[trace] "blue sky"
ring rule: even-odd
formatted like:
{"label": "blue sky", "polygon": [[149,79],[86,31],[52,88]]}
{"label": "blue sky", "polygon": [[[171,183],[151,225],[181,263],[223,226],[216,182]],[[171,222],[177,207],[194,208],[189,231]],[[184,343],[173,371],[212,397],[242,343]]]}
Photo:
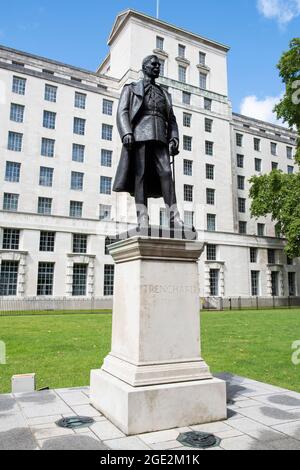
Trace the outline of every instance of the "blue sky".
{"label": "blue sky", "polygon": [[[174,24],[231,46],[229,57],[229,87],[234,111],[252,115],[259,118],[273,120],[271,113],[273,105],[284,90],[275,67],[282,52],[287,49],[290,39],[300,35],[300,0],[213,0],[209,2],[202,0],[160,0],[160,18]],[[106,42],[116,15],[129,7],[156,16],[156,0],[87,0],[83,2],[66,0],[14,0],[14,2],[3,2],[1,6],[0,29],[0,43],[15,48],[93,70],[98,66],[107,51]]]}

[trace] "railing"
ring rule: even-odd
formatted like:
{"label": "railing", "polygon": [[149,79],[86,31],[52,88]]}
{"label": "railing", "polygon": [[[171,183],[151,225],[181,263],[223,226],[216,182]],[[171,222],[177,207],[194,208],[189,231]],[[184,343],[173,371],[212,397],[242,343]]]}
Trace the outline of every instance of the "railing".
{"label": "railing", "polygon": [[255,310],[268,309],[286,308],[288,309],[300,307],[300,297],[258,297],[209,297],[201,298],[201,306],[202,310],[215,311],[232,310],[255,309]]}

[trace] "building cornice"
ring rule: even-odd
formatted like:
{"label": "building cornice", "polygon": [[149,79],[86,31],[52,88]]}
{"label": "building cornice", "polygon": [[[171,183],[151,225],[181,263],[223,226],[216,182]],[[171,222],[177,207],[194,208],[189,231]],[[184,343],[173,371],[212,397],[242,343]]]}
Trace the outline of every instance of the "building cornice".
{"label": "building cornice", "polygon": [[269,128],[270,129],[274,130],[275,129],[285,134],[287,134],[293,137],[297,137],[297,132],[283,126],[282,126],[264,121],[234,112],[233,115],[233,123],[236,124],[240,123],[250,125],[257,127],[258,126],[265,129],[267,132]]}

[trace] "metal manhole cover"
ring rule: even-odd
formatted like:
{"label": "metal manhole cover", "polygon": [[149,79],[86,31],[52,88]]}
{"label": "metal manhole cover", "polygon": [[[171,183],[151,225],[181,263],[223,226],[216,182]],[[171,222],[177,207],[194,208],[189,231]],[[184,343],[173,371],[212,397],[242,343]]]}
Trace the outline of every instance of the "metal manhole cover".
{"label": "metal manhole cover", "polygon": [[197,448],[204,449],[217,446],[220,444],[221,440],[212,434],[201,432],[189,432],[181,434],[180,434],[177,440],[179,442],[185,446]]}
{"label": "metal manhole cover", "polygon": [[74,429],[79,428],[87,427],[91,425],[95,422],[92,418],[88,417],[76,416],[72,416],[74,417],[70,417],[64,418],[56,422],[56,424],[58,427]]}

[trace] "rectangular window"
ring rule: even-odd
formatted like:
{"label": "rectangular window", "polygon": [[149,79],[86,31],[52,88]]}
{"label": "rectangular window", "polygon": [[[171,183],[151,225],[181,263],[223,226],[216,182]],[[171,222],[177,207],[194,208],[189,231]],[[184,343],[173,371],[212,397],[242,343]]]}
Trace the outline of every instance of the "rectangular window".
{"label": "rectangular window", "polygon": [[288,159],[292,159],[293,157],[293,148],[291,147],[286,147],[286,151],[287,157]]}
{"label": "rectangular window", "polygon": [[257,232],[258,236],[263,237],[265,236],[265,224],[263,224],[259,223],[258,225],[257,223]]}
{"label": "rectangular window", "polygon": [[241,134],[236,134],[236,144],[238,147],[242,147],[243,145],[243,135]]}
{"label": "rectangular window", "polygon": [[191,185],[184,185],[184,201],[187,202],[193,202],[193,186]]}
{"label": "rectangular window", "polygon": [[185,66],[179,65],[178,68],[178,80],[183,83],[186,83],[186,76],[187,70]]}
{"label": "rectangular window", "polygon": [[54,263],[50,263],[40,262],[38,268],[37,294],[37,296],[52,296],[53,294],[54,269]]}
{"label": "rectangular window", "polygon": [[205,154],[209,156],[213,156],[214,152],[214,143],[209,141],[206,141],[205,144]]}
{"label": "rectangular window", "polygon": [[184,223],[186,226],[193,227],[194,225],[194,212],[192,211],[184,211]]}
{"label": "rectangular window", "polygon": [[42,186],[48,187],[52,187],[53,183],[53,179],[54,169],[52,168],[44,167],[40,167],[40,172],[39,185]]}
{"label": "rectangular window", "polygon": [[187,92],[183,91],[182,94],[182,100],[183,104],[190,105],[191,105],[191,94]]}
{"label": "rectangular window", "polygon": [[207,188],[206,191],[206,203],[209,205],[215,205],[215,190],[210,188]]}
{"label": "rectangular window", "polygon": [[278,296],[278,283],[279,277],[278,272],[272,271],[271,274],[271,286],[272,296]]}
{"label": "rectangular window", "polygon": [[262,170],[262,160],[260,159],[255,158],[255,171],[257,172],[261,172]]}
{"label": "rectangular window", "polygon": [[9,131],[8,138],[8,150],[19,152],[23,151],[22,150],[22,148],[23,134]]}
{"label": "rectangular window", "polygon": [[238,189],[241,190],[245,190],[245,177],[240,175],[237,176],[237,181]]}
{"label": "rectangular window", "polygon": [[205,132],[211,133],[212,131],[213,120],[206,118],[205,119]]}
{"label": "rectangular window", "polygon": [[108,237],[106,237],[105,240],[105,255],[110,255],[109,251],[109,247],[117,241],[116,238]]}
{"label": "rectangular window", "polygon": [[193,174],[193,161],[184,159],[183,163],[184,165],[184,175],[188,176],[192,176]]}
{"label": "rectangular window", "polygon": [[212,100],[208,98],[204,98],[204,109],[210,111],[212,111]]}
{"label": "rectangular window", "polygon": [[288,282],[289,296],[293,297],[296,296],[296,273],[294,272],[289,272],[288,275]]}
{"label": "rectangular window", "polygon": [[85,146],[83,145],[77,144],[73,144],[72,151],[72,161],[82,163],[84,162],[85,152]]}
{"label": "rectangular window", "polygon": [[214,180],[214,165],[208,164],[206,164],[206,179],[213,180]]}
{"label": "rectangular window", "polygon": [[192,115],[188,113],[183,113],[183,126],[185,127],[189,127],[190,129],[191,125]]}
{"label": "rectangular window", "polygon": [[217,269],[210,269],[210,296],[214,296],[215,297],[219,295],[219,270]]}
{"label": "rectangular window", "polygon": [[112,141],[113,135],[113,127],[112,125],[102,124],[102,138],[103,140]]}
{"label": "rectangular window", "polygon": [[256,151],[260,151],[261,145],[261,140],[257,138],[254,138],[254,150]]}
{"label": "rectangular window", "polygon": [[114,292],[114,275],[115,269],[114,265],[105,265],[104,268],[104,296],[113,296]]}
{"label": "rectangular window", "polygon": [[274,249],[268,249],[268,264],[275,264],[276,253]]}
{"label": "rectangular window", "polygon": [[111,193],[112,179],[111,177],[101,176],[100,181],[100,192],[101,194],[110,195]]}
{"label": "rectangular window", "polygon": [[103,99],[103,104],[102,108],[103,114],[107,115],[112,116],[113,112],[113,101],[105,99]]}
{"label": "rectangular window", "polygon": [[23,123],[24,119],[24,114],[25,106],[17,104],[11,103],[10,114],[10,120],[19,123]]}
{"label": "rectangular window", "polygon": [[237,155],[237,167],[240,168],[244,168],[244,155],[238,154]]}
{"label": "rectangular window", "polygon": [[271,143],[271,154],[274,156],[278,155],[277,154],[277,144],[272,142]]}
{"label": "rectangular window", "polygon": [[44,111],[43,116],[43,127],[46,128],[51,129],[55,129],[56,121],[56,112]]}
{"label": "rectangular window", "polygon": [[54,156],[55,144],[55,140],[52,139],[42,138],[41,149],[41,155],[47,157],[53,158]]}
{"label": "rectangular window", "polygon": [[3,202],[3,210],[5,211],[16,212],[18,209],[19,194],[6,193],[4,193]]}
{"label": "rectangular window", "polygon": [[5,229],[7,228],[3,229],[2,249],[5,250],[19,250],[20,236],[20,230],[18,229]]}
{"label": "rectangular window", "polygon": [[13,78],[12,91],[14,93],[21,95],[25,95],[26,85],[26,79],[14,76]]}
{"label": "rectangular window", "polygon": [[18,271],[19,263],[16,261],[8,261],[2,260],[1,264],[0,279],[0,296],[16,296],[17,294],[18,275]]}
{"label": "rectangular window", "polygon": [[239,234],[247,234],[247,222],[243,221],[239,221]]}
{"label": "rectangular window", "polygon": [[288,166],[287,169],[287,173],[289,174],[293,174],[294,172],[294,167],[292,166]]}
{"label": "rectangular window", "polygon": [[164,38],[163,38],[159,36],[157,36],[156,39],[156,48],[162,51],[164,50]]}
{"label": "rectangular window", "polygon": [[101,152],[101,165],[105,167],[112,167],[112,153],[114,153],[110,150],[102,149]]}
{"label": "rectangular window", "polygon": [[86,296],[87,280],[87,273],[88,265],[84,264],[78,264],[74,263],[73,268],[73,274],[72,295],[75,296]]}
{"label": "rectangular window", "polygon": [[54,102],[56,102],[57,98],[57,87],[55,86],[50,85],[46,84],[45,87],[44,99],[47,101]]}
{"label": "rectangular window", "polygon": [[238,198],[238,211],[241,213],[245,213],[246,211],[246,199],[242,198]]}
{"label": "rectangular window", "polygon": [[259,284],[260,272],[258,271],[251,271],[251,295],[254,296],[258,296],[259,294]]}
{"label": "rectangular window", "polygon": [[163,77],[165,76],[165,61],[161,59],[159,59],[160,67],[160,76]]}
{"label": "rectangular window", "polygon": [[278,168],[278,162],[272,162],[271,165],[272,171],[279,169]]}
{"label": "rectangular window", "polygon": [[208,244],[206,249],[207,257],[207,261],[216,261],[217,259],[217,249],[216,245],[210,244]]}
{"label": "rectangular window", "polygon": [[76,172],[72,171],[71,174],[71,190],[79,191],[83,191],[83,186],[84,174],[79,172]]}
{"label": "rectangular window", "polygon": [[216,230],[216,215],[214,214],[207,214],[207,230],[211,232],[215,232]]}
{"label": "rectangular window", "polygon": [[199,64],[203,66],[207,65],[206,64],[206,53],[200,52],[199,53]]}
{"label": "rectangular window", "polygon": [[86,109],[86,101],[87,95],[82,93],[76,92],[75,91],[74,107],[80,109]]}
{"label": "rectangular window", "polygon": [[20,180],[20,173],[21,165],[20,163],[10,162],[6,162],[5,179],[5,181],[18,183]]}
{"label": "rectangular window", "polygon": [[73,253],[82,254],[86,254],[87,252],[87,244],[88,236],[85,234],[73,234]]}
{"label": "rectangular window", "polygon": [[206,74],[202,72],[200,72],[199,77],[199,87],[202,89],[206,90],[207,88],[207,74]]}
{"label": "rectangular window", "polygon": [[75,201],[70,201],[70,217],[77,218],[82,218],[83,204],[83,202]]}
{"label": "rectangular window", "polygon": [[187,151],[192,151],[192,137],[188,136],[183,136],[183,149]]}
{"label": "rectangular window", "polygon": [[40,246],[39,248],[40,252],[54,252],[55,246],[55,236],[56,236],[55,232],[43,231],[41,231],[40,236]]}
{"label": "rectangular window", "polygon": [[51,215],[52,209],[52,200],[51,198],[39,197],[38,200],[38,214],[43,215]]}
{"label": "rectangular window", "polygon": [[253,263],[257,263],[257,252],[258,254],[257,248],[250,248],[250,262]]}
{"label": "rectangular window", "polygon": [[73,126],[73,130],[74,134],[81,135],[85,135],[85,131],[86,121],[85,119],[75,117],[74,120]]}
{"label": "rectangular window", "polygon": [[181,58],[185,58],[186,47],[183,45],[179,44],[178,47],[178,56]]}
{"label": "rectangular window", "polygon": [[169,227],[169,219],[168,217],[166,208],[161,208],[160,211],[160,226],[165,228]]}
{"label": "rectangular window", "polygon": [[99,219],[102,221],[111,221],[111,213],[112,207],[109,205],[100,205]]}

